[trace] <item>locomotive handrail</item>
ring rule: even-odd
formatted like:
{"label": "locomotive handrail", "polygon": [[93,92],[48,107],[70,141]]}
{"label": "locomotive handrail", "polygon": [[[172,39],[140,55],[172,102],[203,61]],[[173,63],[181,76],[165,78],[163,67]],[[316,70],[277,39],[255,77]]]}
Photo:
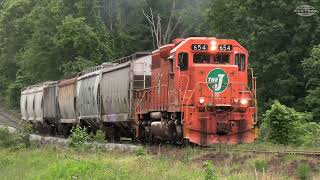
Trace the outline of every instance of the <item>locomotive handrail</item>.
{"label": "locomotive handrail", "polygon": [[[155,86],[147,88],[138,90],[135,91],[144,91],[144,94],[139,99],[136,104],[136,113],[140,107],[141,109],[141,101],[145,99],[146,95],[149,93],[151,94],[153,89],[159,88],[157,87],[159,86]],[[161,102],[161,99],[160,102],[160,107],[163,103],[164,104],[168,102],[168,93],[166,96],[167,99],[165,101],[167,102]],[[162,88],[166,88],[169,86],[165,85],[160,85],[160,92]],[[151,106],[151,104],[156,104],[154,103],[150,103],[147,105]],[[160,99],[161,97],[161,91],[160,93]],[[152,97],[155,98],[155,96]]]}
{"label": "locomotive handrail", "polygon": [[189,76],[185,75],[183,75],[179,74],[179,83],[180,81],[180,77],[187,77],[187,83],[186,87],[184,91],[183,100],[182,98],[182,103],[184,103],[185,96],[188,89],[190,78]]}
{"label": "locomotive handrail", "polygon": [[257,77],[254,77],[253,68],[249,68],[251,72],[252,85],[253,97],[255,105],[256,110],[255,115],[255,123],[257,123],[258,117],[258,113],[257,109],[258,111],[258,106],[256,94],[256,81]]}
{"label": "locomotive handrail", "polygon": [[195,90],[195,88],[193,88],[192,92],[186,104],[188,105],[190,100],[191,100],[191,96],[192,97]]}
{"label": "locomotive handrail", "polygon": [[[136,109],[135,107],[136,110],[135,111],[137,112],[137,109],[140,108],[141,102],[145,97],[145,96],[147,93],[147,91],[144,91],[144,93],[141,98],[139,96],[139,99],[136,104]],[[136,90],[139,91],[143,91],[141,90]]]}

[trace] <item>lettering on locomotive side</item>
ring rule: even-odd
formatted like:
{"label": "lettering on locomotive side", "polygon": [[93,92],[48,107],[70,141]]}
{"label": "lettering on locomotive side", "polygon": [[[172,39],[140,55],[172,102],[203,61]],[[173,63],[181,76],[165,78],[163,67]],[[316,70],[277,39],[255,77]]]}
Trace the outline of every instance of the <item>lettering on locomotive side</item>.
{"label": "lettering on locomotive side", "polygon": [[207,80],[206,79],[209,89],[210,89],[216,93],[220,93],[224,91],[227,87],[229,82],[229,78],[225,71],[219,68],[215,68],[217,69],[214,69],[208,73]]}

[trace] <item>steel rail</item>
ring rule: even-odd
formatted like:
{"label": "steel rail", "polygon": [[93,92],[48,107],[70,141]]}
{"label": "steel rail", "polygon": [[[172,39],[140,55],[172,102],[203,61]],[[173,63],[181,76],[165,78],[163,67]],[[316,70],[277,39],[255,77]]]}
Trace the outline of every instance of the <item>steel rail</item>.
{"label": "steel rail", "polygon": [[228,151],[243,152],[267,154],[289,154],[302,155],[319,156],[320,156],[320,151],[313,151],[295,150],[268,150],[250,149],[246,149],[234,148],[230,148],[212,147],[207,147],[206,149],[212,150],[216,150],[228,152]]}
{"label": "steel rail", "polygon": [[9,125],[14,127],[17,128],[18,128],[19,124],[16,120],[14,120],[7,115],[0,111],[0,116],[4,117],[4,119],[2,118],[0,118],[0,121],[4,123],[6,124],[4,125]]}

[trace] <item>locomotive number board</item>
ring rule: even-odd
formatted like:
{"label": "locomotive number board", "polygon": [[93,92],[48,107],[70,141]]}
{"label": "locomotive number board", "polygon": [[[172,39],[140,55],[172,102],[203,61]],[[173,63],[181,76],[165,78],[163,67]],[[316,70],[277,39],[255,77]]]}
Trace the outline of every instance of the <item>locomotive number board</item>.
{"label": "locomotive number board", "polygon": [[232,51],[233,48],[232,45],[224,44],[222,44],[218,46],[219,51]]}
{"label": "locomotive number board", "polygon": [[192,44],[191,49],[194,51],[204,51],[208,50],[208,45],[206,44]]}

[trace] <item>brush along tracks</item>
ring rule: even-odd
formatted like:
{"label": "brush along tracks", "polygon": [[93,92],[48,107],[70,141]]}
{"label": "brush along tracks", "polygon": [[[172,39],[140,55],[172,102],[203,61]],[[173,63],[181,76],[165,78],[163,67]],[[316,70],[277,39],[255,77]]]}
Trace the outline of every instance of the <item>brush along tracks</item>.
{"label": "brush along tracks", "polygon": [[296,150],[261,150],[257,149],[233,148],[214,147],[213,147],[208,147],[205,149],[211,150],[227,152],[244,152],[248,153],[265,154],[282,154],[286,155],[288,154],[297,155],[312,156],[316,156],[320,158],[320,151],[314,151]]}
{"label": "brush along tracks", "polygon": [[[264,154],[284,154],[284,155],[288,154],[297,155],[312,156],[320,158],[320,151],[316,151],[296,150],[265,150],[246,148],[237,148],[215,147],[203,147],[204,149],[216,151],[229,152],[243,152],[247,153]],[[45,136],[37,134],[30,134],[30,140],[33,141],[37,141],[42,143],[45,144],[49,142],[49,144],[54,144],[56,143],[61,145],[62,144],[66,145],[67,143],[67,139],[65,138],[60,137],[56,136]],[[13,132],[17,131],[14,129],[20,129],[19,127],[19,123],[9,115],[0,111],[0,127],[3,127],[7,126],[15,130]],[[131,150],[142,146],[142,144],[127,144],[111,143],[107,143],[103,145],[99,143],[99,146],[104,146],[106,150],[107,149],[120,149],[124,150],[129,149]],[[176,145],[172,145],[172,147],[178,148],[182,148]],[[1,125],[5,125],[6,126],[1,126]]]}

